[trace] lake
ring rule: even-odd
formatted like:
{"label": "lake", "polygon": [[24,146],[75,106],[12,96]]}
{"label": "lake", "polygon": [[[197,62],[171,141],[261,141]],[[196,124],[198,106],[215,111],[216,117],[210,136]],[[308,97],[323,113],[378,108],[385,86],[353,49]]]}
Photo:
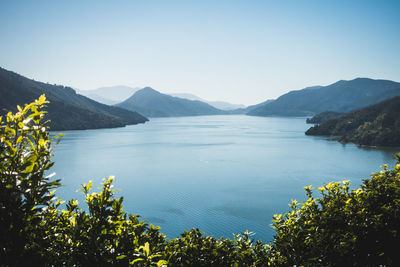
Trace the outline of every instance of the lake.
{"label": "lake", "polygon": [[273,214],[287,212],[290,199],[305,200],[303,187],[312,185],[316,188],[330,181],[351,180],[353,187],[358,187],[363,178],[368,178],[371,173],[380,170],[381,165],[387,163],[392,166],[395,162],[393,154],[397,149],[371,149],[361,148],[351,144],[343,144],[320,137],[305,136],[304,132],[311,126],[305,123],[305,118],[255,117],[239,115],[155,118],[144,124],[121,128],[79,131],[63,131],[65,135],[55,150],[55,164],[53,169],[62,180],[63,186],[57,190],[57,195],[67,200],[74,198],[79,200],[81,207],[85,204],[81,195],[77,190],[81,184],[94,180],[94,190],[100,185],[102,178],[111,175],[115,176],[115,187],[121,190],[116,194],[124,196],[124,209],[130,213],[139,214],[150,223],[161,227],[161,231],[171,238],[177,237],[183,231],[195,227],[208,234],[218,237],[233,237],[231,233],[240,233],[246,230],[255,232],[255,238],[270,242],[275,231],[270,227]]}

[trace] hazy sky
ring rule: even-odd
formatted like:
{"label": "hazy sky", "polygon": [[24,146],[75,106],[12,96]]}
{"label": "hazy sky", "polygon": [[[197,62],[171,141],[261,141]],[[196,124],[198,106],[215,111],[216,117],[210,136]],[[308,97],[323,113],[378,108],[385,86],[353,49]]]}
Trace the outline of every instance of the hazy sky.
{"label": "hazy sky", "polygon": [[209,100],[226,100],[234,103],[253,104],[278,96],[288,91],[314,85],[326,85],[341,79],[352,79],[356,77],[380,78],[400,81],[400,1],[367,0],[353,1],[326,0],[260,1],[245,0],[241,1],[204,1],[168,1],[164,0],[122,1],[30,1],[0,0],[0,66],[36,80],[66,85],[81,89],[91,89],[110,85],[148,86],[165,93],[192,93]]}

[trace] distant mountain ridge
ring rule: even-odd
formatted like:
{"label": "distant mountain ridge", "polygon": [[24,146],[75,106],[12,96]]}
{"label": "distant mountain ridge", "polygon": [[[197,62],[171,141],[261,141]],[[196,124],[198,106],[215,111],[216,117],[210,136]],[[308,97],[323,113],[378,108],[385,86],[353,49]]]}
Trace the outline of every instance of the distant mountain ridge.
{"label": "distant mountain ridge", "polygon": [[58,85],[52,85],[32,80],[10,71],[0,68],[0,115],[4,114],[8,111],[16,111],[16,105],[22,106],[26,103],[29,103],[38,98],[41,94],[45,94],[50,103],[47,108],[48,114],[46,115],[51,121],[50,126],[50,130],[67,130],[121,127],[132,124],[143,123],[149,120],[138,113],[111,106],[104,105],[86,97],[78,94],[71,88]]}
{"label": "distant mountain ridge", "polygon": [[226,110],[226,111],[238,109],[242,108],[246,108],[246,106],[241,104],[233,104],[228,102],[222,101],[209,101],[201,98],[197,96],[192,94],[182,93],[174,93],[169,95],[176,97],[192,100],[202,101],[203,102],[207,103],[216,108],[222,110]]}
{"label": "distant mountain ridge", "polygon": [[400,146],[400,96],[398,96],[371,106],[355,111],[327,121],[319,125],[312,127],[306,131],[306,135],[339,136],[339,140],[343,142],[352,142],[360,145],[381,146]]}
{"label": "distant mountain ridge", "polygon": [[365,107],[400,95],[400,83],[387,80],[375,80],[367,78],[358,78],[348,81],[342,80],[327,86],[320,86],[308,87],[302,90],[292,91],[281,96],[272,102],[249,111],[247,114],[257,116],[311,116],[326,111],[343,112],[347,112]]}
{"label": "distant mountain ridge", "polygon": [[136,87],[134,88],[126,86],[121,85],[117,86],[101,87],[96,89],[90,90],[75,90],[80,94],[86,96],[98,102],[109,105],[113,105],[123,101],[129,97],[135,92],[142,88]]}
{"label": "distant mountain ridge", "polygon": [[216,115],[225,114],[227,113],[203,102],[195,100],[191,100],[170,96],[172,95],[163,94],[150,87],[146,87],[134,93],[131,97],[116,105],[118,107],[125,108],[125,109],[138,112],[148,117],[161,117],[184,116],[211,115]]}
{"label": "distant mountain ridge", "polygon": [[249,107],[241,108],[230,111],[232,115],[233,114],[247,114],[252,111],[252,110],[257,109],[266,105],[274,101],[273,99],[268,99],[270,100],[267,100],[258,104],[247,106]]}

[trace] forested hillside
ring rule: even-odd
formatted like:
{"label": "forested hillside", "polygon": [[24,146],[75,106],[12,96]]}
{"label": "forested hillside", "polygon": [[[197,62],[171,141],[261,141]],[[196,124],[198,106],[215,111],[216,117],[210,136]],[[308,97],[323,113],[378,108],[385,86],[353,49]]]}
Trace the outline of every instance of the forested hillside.
{"label": "forested hillside", "polygon": [[53,85],[32,80],[10,71],[0,68],[0,114],[4,114],[10,111],[17,111],[16,106],[31,102],[42,94],[45,94],[50,103],[47,108],[48,112],[47,118],[51,120],[50,126],[52,130],[65,130],[90,129],[120,127],[132,124],[143,123],[148,119],[138,113],[99,103],[84,96],[78,94],[71,88],[58,85]]}
{"label": "forested hillside", "polygon": [[391,99],[347,114],[310,128],[305,134],[309,135],[338,136],[340,141],[345,142],[352,142],[361,145],[384,146],[400,146],[400,97],[396,97]]}

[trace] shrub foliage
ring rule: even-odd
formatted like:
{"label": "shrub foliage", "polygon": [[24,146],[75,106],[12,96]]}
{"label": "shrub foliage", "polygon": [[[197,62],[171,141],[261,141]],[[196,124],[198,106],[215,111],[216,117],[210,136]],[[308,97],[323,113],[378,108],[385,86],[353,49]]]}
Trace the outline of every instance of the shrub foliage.
{"label": "shrub foliage", "polygon": [[146,223],[137,215],[126,213],[123,209],[123,198],[116,198],[112,187],[113,177],[105,178],[99,192],[91,192],[92,182],[82,186],[81,190],[85,197],[87,207],[82,210],[77,200],[69,200],[62,209],[63,201],[55,196],[54,190],[60,185],[59,180],[53,180],[49,172],[53,164],[51,160],[52,150],[61,137],[50,138],[42,108],[48,103],[44,95],[37,100],[0,119],[0,176],[0,265],[7,266],[42,265],[47,266],[247,266],[399,266],[400,255],[397,251],[400,243],[400,155],[393,170],[384,165],[383,170],[363,181],[360,188],[351,191],[349,181],[331,183],[319,188],[319,197],[315,197],[311,186],[304,188],[309,199],[300,203],[294,201],[289,205],[291,209],[288,213],[274,216],[272,225],[276,231],[274,239],[268,244],[253,240],[251,232],[234,235],[232,239],[206,236],[197,229],[182,232],[181,237],[169,240],[157,227]]}

